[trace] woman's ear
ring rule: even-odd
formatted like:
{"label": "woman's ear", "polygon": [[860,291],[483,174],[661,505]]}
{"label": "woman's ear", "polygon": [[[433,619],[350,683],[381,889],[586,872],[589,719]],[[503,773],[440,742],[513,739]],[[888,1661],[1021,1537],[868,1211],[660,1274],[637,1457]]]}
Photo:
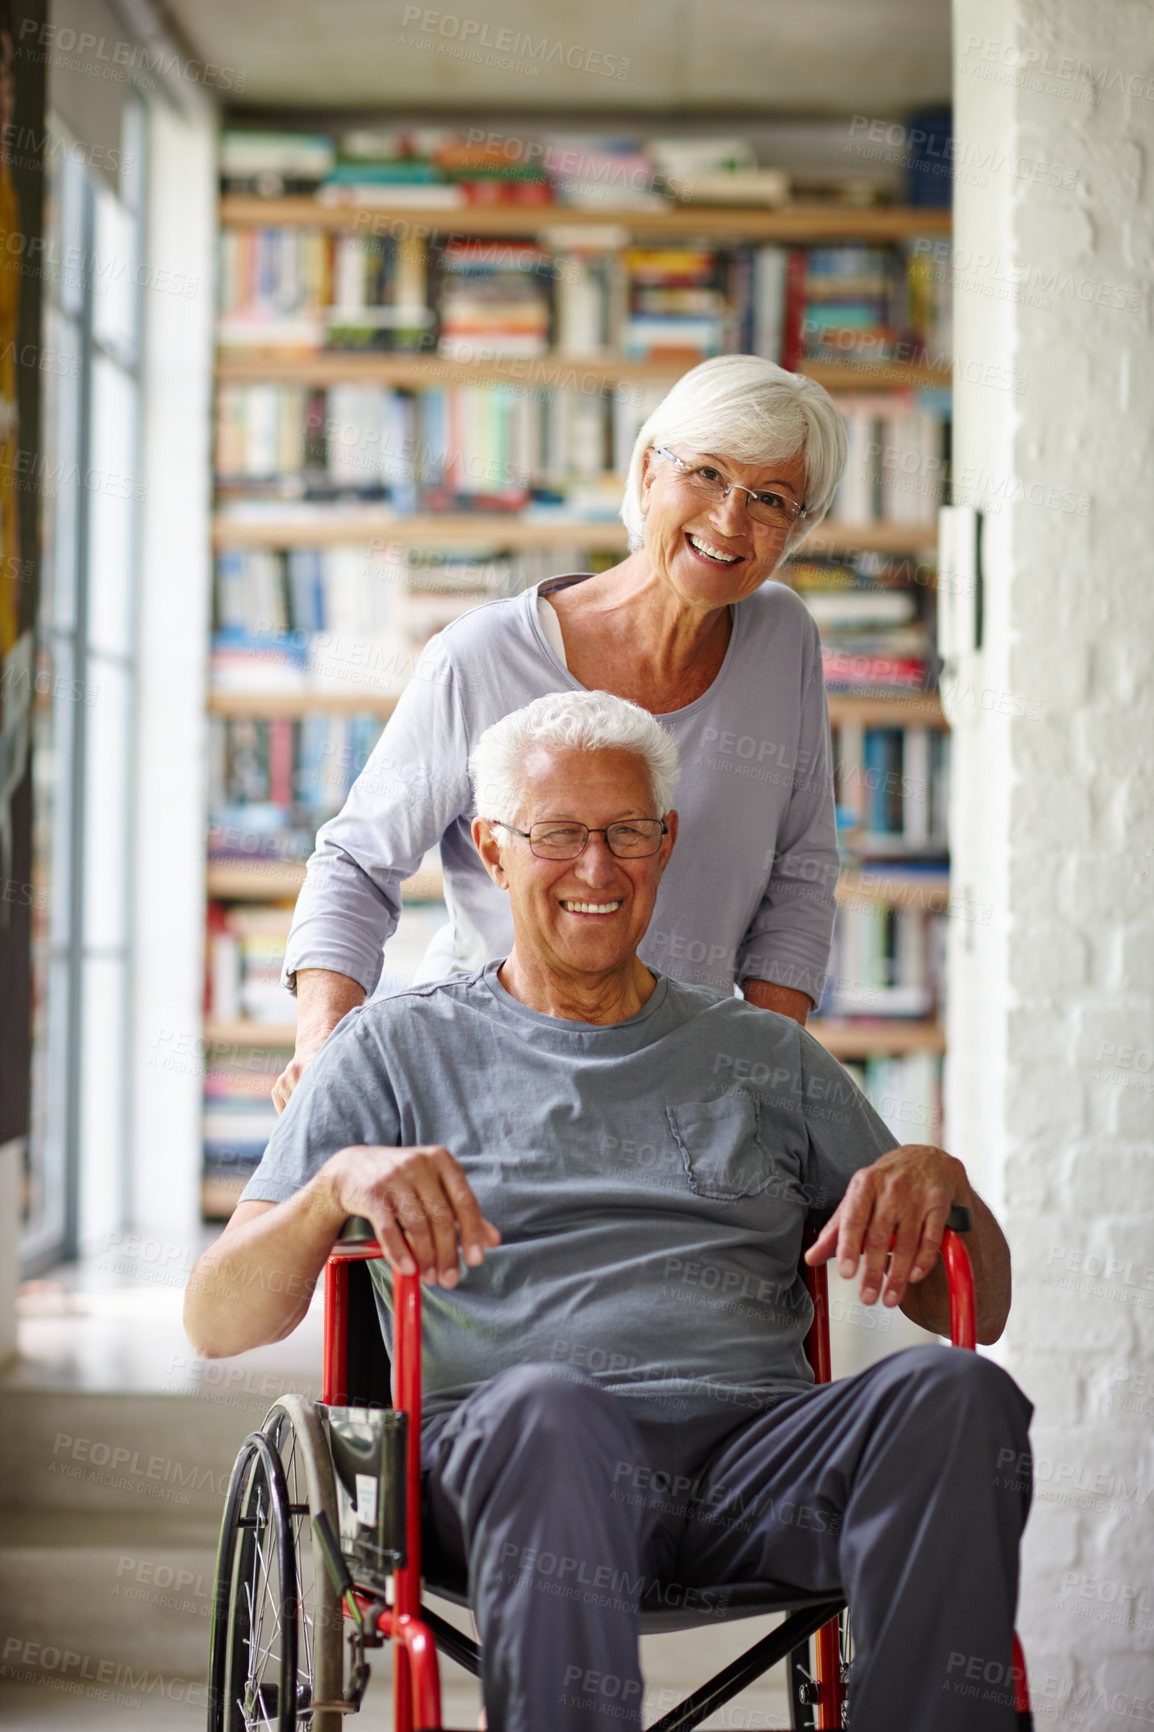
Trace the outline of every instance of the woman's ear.
{"label": "woman's ear", "polygon": [[471,833],[474,844],[486,869],[494,883],[503,890],[508,890],[508,878],[501,860],[501,848],[497,835],[497,826],[487,819],[475,818],[471,826]]}
{"label": "woman's ear", "polygon": [[640,489],[640,502],[643,515],[647,512],[649,494],[656,472],[656,463],[654,450],[650,448],[644,453]]}

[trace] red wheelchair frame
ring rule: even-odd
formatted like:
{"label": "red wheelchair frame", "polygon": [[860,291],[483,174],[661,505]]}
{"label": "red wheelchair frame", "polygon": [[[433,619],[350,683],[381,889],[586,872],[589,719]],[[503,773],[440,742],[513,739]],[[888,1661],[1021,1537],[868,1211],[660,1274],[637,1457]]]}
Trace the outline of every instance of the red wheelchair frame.
{"label": "red wheelchair frame", "polygon": [[[393,1605],[355,1589],[353,1596],[361,1616],[370,1618],[374,1638],[392,1641],[394,1657],[394,1732],[439,1732],[442,1726],[438,1647],[478,1675],[480,1652],[476,1644],[422,1603],[420,1481],[421,1363],[420,1277],[393,1272],[394,1346],[391,1374],[393,1408],[405,1414],[405,1561],[395,1572]],[[830,1732],[844,1726],[845,1679],[841,1645],[846,1623],[840,1603],[810,1595],[784,1605],[767,1591],[766,1600],[746,1607],[748,1616],[786,1608],[788,1620],[650,1728],[650,1732],[687,1732],[816,1633],[816,1674],[806,1699],[815,1707],[815,1732]],[[324,1279],[325,1316],[322,1403],[340,1407],[350,1398],[349,1344],[353,1320],[349,1288],[350,1265],[381,1256],[376,1240],[336,1243],[326,1265]],[[976,1350],[974,1290],[970,1259],[959,1231],[946,1229],[942,1249],[949,1282],[951,1338],[955,1347]],[[831,1381],[828,1288],[825,1269],[802,1265],[815,1316],[805,1345],[817,1384]],[[1015,1634],[1013,1664],[1019,1729],[1032,1727],[1024,1658]]]}

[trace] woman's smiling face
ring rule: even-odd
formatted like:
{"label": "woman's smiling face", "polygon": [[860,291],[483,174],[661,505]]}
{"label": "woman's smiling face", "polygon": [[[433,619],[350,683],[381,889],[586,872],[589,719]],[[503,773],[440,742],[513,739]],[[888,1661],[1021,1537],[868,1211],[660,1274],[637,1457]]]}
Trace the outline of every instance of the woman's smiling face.
{"label": "woman's smiling face", "polygon": [[[645,549],[657,572],[669,583],[684,606],[707,611],[735,603],[757,590],[781,563],[789,528],[754,523],[747,513],[747,495],[736,488],[720,503],[704,502],[686,483],[684,471],[652,449],[647,455],[641,496],[645,519]],[[744,464],[717,453],[698,452],[678,442],[670,448],[677,456],[695,465],[710,463],[728,480],[755,490],[773,489],[804,503],[806,480],[802,454],[773,464]]]}

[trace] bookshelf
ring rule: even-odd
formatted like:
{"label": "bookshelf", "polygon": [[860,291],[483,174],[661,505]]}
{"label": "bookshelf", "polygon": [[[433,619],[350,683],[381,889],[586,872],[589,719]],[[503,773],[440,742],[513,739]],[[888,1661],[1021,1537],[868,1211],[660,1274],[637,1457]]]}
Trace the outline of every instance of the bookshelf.
{"label": "bookshelf", "polygon": [[[604,569],[627,550],[615,509],[635,431],[663,393],[703,353],[622,350],[622,284],[606,289],[598,333],[565,347],[559,306],[549,316],[553,343],[530,352],[487,352],[487,337],[439,353],[436,320],[384,339],[314,324],[303,333],[276,316],[237,337],[225,329],[237,295],[234,244],[217,360],[218,446],[240,459],[220,469],[211,543],[217,563],[217,627],[228,573],[233,622],[214,639],[210,713],[213,794],[207,872],[205,1211],[226,1213],[272,1124],[267,1092],[296,1040],[290,1001],[275,982],[312,832],[339,805],[431,632],[465,609],[564,569]],[[946,730],[939,700],[913,677],[918,656],[908,649],[890,684],[877,684],[880,639],[822,623],[829,656],[827,679],[839,783],[839,830],[845,864],[838,890],[840,956],[849,936],[856,967],[883,980],[871,1001],[845,1006],[833,992],[812,1030],[869,1088],[932,1093],[945,1042],[936,987],[915,1014],[909,985],[888,976],[923,965],[950,906],[943,837],[912,806],[873,810],[871,784],[882,742],[898,775],[907,740],[924,769]],[[353,246],[418,244],[417,273],[434,299],[433,253],[492,239],[557,250],[584,272],[590,256],[628,260],[631,248],[686,249],[719,309],[727,348],[751,347],[751,300],[737,323],[738,255],[801,249],[903,248],[919,237],[949,235],[948,211],[796,204],[777,209],[325,202],[314,196],[264,197],[228,193],[220,201],[221,236],[296,235],[281,251],[301,259],[306,237],[335,284]],[[886,594],[904,586],[917,604],[896,636],[926,635],[933,602],[937,496],[876,472],[863,489],[860,461],[854,509],[819,526],[786,576],[812,603],[835,608],[837,583]],[[783,361],[820,382],[850,409],[851,448],[914,451],[941,410],[951,373],[942,353],[880,359],[869,347],[832,359],[817,340]],[[508,462],[500,486],[448,484],[447,477],[333,452],[340,413],[378,428],[381,446],[451,445],[487,401],[504,404],[494,450],[532,449],[534,464]],[[378,647],[376,661],[322,678],[314,662],[316,640],[343,631]],[[402,889],[406,908],[430,915],[440,899],[439,869],[429,861]],[[299,601],[306,592],[322,597],[323,625]]]}

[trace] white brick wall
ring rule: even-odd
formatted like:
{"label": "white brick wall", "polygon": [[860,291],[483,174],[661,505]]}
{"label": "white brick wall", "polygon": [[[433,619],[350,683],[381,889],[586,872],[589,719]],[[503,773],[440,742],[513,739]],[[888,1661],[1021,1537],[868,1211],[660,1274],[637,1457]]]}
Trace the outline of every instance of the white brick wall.
{"label": "white brick wall", "polygon": [[967,501],[986,506],[984,648],[960,661],[956,691],[1007,691],[1027,700],[1017,720],[954,700],[953,871],[958,893],[991,907],[989,923],[953,921],[947,1097],[951,1144],[1002,1216],[1015,1257],[1015,1309],[998,1355],[1034,1401],[1038,1477],[1019,1620],[1041,1723],[1097,1728],[1154,1715],[1154,1216],[1154,419],[1154,359],[1149,298],[1154,258],[1154,18],[1142,0],[955,0],[957,160],[956,230],[956,355],[1010,368],[1027,382],[1015,393],[960,379],[956,387],[955,467]]}

